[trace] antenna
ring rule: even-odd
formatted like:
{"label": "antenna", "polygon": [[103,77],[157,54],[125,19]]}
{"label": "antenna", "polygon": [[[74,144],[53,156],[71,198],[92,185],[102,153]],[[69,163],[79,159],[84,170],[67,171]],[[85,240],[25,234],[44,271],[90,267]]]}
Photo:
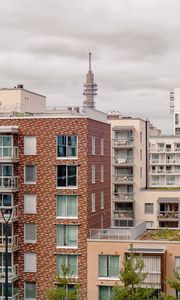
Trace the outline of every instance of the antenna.
{"label": "antenna", "polygon": [[91,52],[89,52],[89,71],[91,71]]}

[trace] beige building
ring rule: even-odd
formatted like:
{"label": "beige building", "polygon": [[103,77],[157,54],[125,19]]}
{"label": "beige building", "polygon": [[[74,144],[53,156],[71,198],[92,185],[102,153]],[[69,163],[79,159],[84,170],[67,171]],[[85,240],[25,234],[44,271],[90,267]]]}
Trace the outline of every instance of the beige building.
{"label": "beige building", "polygon": [[180,247],[179,230],[168,232],[172,240],[172,235],[174,231],[174,242],[167,239],[167,230],[162,229],[160,230],[149,230],[144,232],[144,225],[143,223],[126,231],[123,229],[111,229],[91,231],[88,241],[88,300],[111,300],[112,288],[117,282],[120,286],[122,284],[119,279],[119,273],[122,267],[123,261],[125,257],[129,253],[131,245],[133,246],[134,250],[137,255],[141,254],[144,264],[143,272],[149,273],[148,274],[142,287],[153,287],[155,290],[155,294],[158,298],[161,290],[170,295],[175,295],[175,291],[170,288],[165,282],[165,278],[173,277],[173,271],[180,267]]}
{"label": "beige building", "polygon": [[1,115],[6,112],[21,113],[27,112],[28,113],[44,112],[46,108],[46,97],[36,93],[26,90],[22,84],[18,84],[16,87],[12,88],[4,88],[0,89],[0,111]]}
{"label": "beige building", "polygon": [[[112,226],[129,227],[133,226],[137,220],[135,220],[136,215],[135,211],[136,201],[138,201],[137,195],[140,189],[146,189],[148,182],[148,173],[147,169],[148,161],[148,150],[149,122],[141,119],[129,118],[123,117],[117,113],[110,113],[108,116],[108,120],[111,124],[111,143],[112,145],[111,150],[112,172]],[[138,215],[137,218],[139,220]]]}

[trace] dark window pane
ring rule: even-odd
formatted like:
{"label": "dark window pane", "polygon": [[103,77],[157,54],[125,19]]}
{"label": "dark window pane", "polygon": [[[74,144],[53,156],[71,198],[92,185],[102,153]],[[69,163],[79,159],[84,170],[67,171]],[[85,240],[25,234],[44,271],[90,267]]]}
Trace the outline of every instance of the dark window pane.
{"label": "dark window pane", "polygon": [[66,166],[57,166],[57,185],[58,187],[65,186],[66,186]]}
{"label": "dark window pane", "polygon": [[[6,206],[11,206],[12,202],[11,204],[11,195],[5,194],[3,196],[3,205]],[[1,200],[0,202],[1,204]]]}
{"label": "dark window pane", "polygon": [[76,186],[76,166],[68,166],[68,186]]}
{"label": "dark window pane", "polygon": [[58,146],[57,151],[57,156],[60,157],[66,157],[66,147],[62,146]]}

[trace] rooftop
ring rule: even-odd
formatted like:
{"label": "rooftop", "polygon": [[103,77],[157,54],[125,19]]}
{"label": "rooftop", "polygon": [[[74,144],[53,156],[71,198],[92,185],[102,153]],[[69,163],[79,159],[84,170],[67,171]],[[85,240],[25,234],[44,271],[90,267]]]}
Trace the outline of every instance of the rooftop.
{"label": "rooftop", "polygon": [[155,229],[151,230],[147,230],[141,235],[139,239],[142,240],[148,240],[165,241],[180,241],[180,230],[178,229]]}

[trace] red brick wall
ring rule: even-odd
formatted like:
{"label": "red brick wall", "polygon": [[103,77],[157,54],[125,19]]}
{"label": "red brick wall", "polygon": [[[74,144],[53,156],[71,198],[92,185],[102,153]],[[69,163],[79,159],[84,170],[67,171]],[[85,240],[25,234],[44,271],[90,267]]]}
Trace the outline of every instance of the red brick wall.
{"label": "red brick wall", "polygon": [[[53,286],[55,281],[56,267],[56,253],[74,253],[78,254],[78,272],[80,287],[80,300],[86,300],[87,272],[87,224],[90,228],[101,227],[100,220],[102,214],[104,214],[104,227],[109,226],[110,222],[110,130],[109,125],[83,118],[69,118],[64,119],[50,118],[32,118],[22,119],[0,119],[0,126],[5,125],[15,125],[19,126],[19,153],[18,174],[19,178],[18,207],[19,220],[18,223],[19,245],[19,286],[21,293],[20,299],[23,299],[24,281],[36,281],[37,289],[37,300],[43,300],[47,299],[46,292],[48,288]],[[78,220],[56,220],[56,194],[78,194]],[[73,224],[78,224],[78,250],[56,249],[56,224],[60,223]],[[78,164],[78,190],[62,190],[56,189],[56,164]],[[58,134],[62,134],[66,135],[74,134],[78,136],[78,160],[56,160],[56,138]],[[37,196],[37,214],[33,215],[24,214],[24,193],[35,193]],[[24,273],[24,252],[37,252],[37,273]],[[31,223],[36,223],[37,227],[37,242],[34,244],[24,244],[24,223]],[[24,155],[24,135],[33,135],[37,137],[37,155]],[[37,176],[36,184],[32,185],[24,184],[24,164],[36,164]],[[96,175],[97,183],[92,186],[91,179],[91,164],[96,164],[100,173],[100,164],[105,164],[105,179],[104,183],[100,183],[100,174]],[[96,192],[98,196],[96,201],[97,205],[97,209],[95,213],[91,213],[91,192]],[[91,156],[91,134],[97,137],[96,141],[97,155]],[[105,192],[105,209],[101,210],[99,206],[100,198],[98,201],[99,194],[103,188]],[[100,139],[101,135],[105,140],[105,155],[100,157]]]}

